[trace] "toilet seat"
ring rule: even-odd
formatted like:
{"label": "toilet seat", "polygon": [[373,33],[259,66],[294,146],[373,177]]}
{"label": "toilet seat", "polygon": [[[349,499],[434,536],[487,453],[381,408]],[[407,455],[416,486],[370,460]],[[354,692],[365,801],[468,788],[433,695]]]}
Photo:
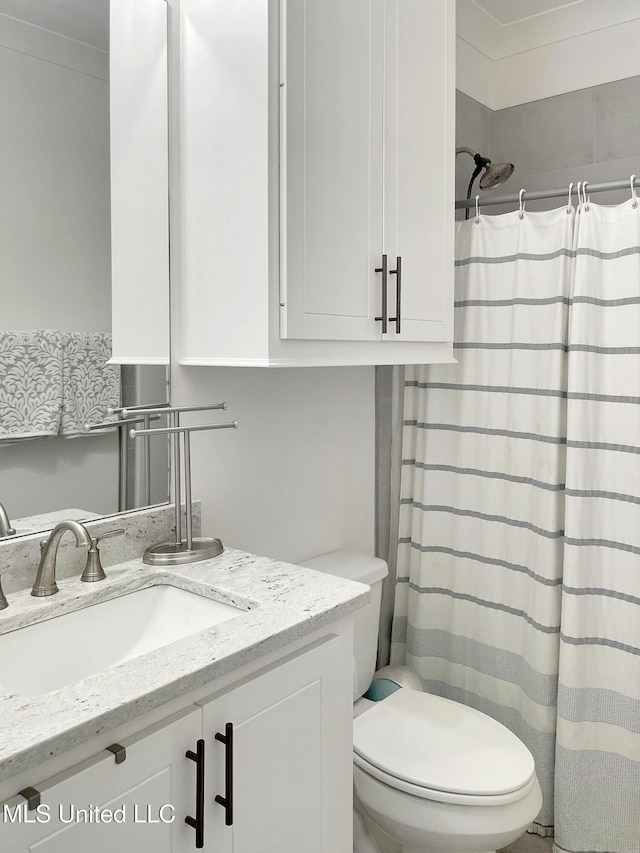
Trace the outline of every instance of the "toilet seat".
{"label": "toilet seat", "polygon": [[504,726],[481,712],[444,698],[417,691],[401,689],[373,706],[354,720],[354,763],[365,772],[392,787],[417,796],[442,802],[493,805],[514,801],[526,795],[536,780],[533,757],[524,744]]}

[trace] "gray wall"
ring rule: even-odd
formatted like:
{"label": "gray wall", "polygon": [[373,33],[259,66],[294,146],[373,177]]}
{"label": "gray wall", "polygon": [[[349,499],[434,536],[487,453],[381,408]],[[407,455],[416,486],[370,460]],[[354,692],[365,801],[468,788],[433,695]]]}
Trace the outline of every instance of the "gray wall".
{"label": "gray wall", "polygon": [[[521,186],[530,191],[563,186],[585,180],[595,183],[627,179],[634,173],[640,176],[640,76],[610,83],[512,107],[494,112],[460,92],[457,93],[456,144],[473,148],[496,162],[511,161],[517,167],[511,178],[492,193],[497,194],[518,192]],[[473,165],[471,158],[459,154],[456,165],[456,198],[464,197]],[[616,204],[628,197],[628,192],[595,194],[592,201],[603,204]],[[548,209],[562,205],[561,198],[526,204],[529,210]],[[498,213],[499,208],[485,208],[484,213]]]}

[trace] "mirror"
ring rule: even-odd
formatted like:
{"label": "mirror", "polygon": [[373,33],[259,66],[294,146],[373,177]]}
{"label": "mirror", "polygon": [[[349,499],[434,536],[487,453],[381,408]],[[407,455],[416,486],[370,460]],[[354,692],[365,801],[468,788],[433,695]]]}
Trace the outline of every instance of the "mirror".
{"label": "mirror", "polygon": [[[60,518],[89,519],[168,500],[168,443],[159,437],[149,442],[150,458],[145,457],[146,442],[126,440],[124,428],[84,432],[84,418],[93,423],[107,420],[106,402],[127,407],[168,401],[168,181],[166,67],[167,7],[163,0],[0,0],[0,105],[3,118],[0,152],[4,178],[0,209],[0,499],[18,535],[50,528]],[[67,406],[79,403],[73,426],[63,427]],[[42,363],[42,340],[48,332],[46,362]],[[38,413],[52,406],[44,427]]]}

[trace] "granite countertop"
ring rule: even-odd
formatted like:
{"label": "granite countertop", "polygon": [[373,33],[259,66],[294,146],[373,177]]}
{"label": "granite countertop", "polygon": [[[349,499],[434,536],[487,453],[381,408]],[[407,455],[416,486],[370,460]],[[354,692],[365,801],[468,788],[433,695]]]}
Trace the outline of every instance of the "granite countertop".
{"label": "granite countertop", "polygon": [[[370,599],[368,586],[311,570],[227,548],[219,557],[169,569],[146,566],[139,558],[106,569],[107,580],[89,585],[74,577],[60,582],[60,593],[47,598],[33,598],[28,588],[8,596],[10,607],[0,612],[0,634],[127,593],[158,584],[168,584],[237,606],[243,611],[231,620],[95,674],[60,689],[29,698],[12,693],[0,682],[0,782],[74,747],[206,684],[359,608]],[[78,637],[78,643],[91,643],[91,636]]]}

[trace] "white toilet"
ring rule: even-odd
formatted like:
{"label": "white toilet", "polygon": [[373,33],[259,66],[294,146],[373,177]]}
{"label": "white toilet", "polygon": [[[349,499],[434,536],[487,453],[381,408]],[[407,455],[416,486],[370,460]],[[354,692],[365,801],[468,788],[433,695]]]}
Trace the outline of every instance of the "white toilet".
{"label": "white toilet", "polygon": [[304,566],[371,585],[372,602],[354,615],[354,853],[492,853],[519,837],[540,811],[542,798],[531,753],[519,739],[497,721],[467,706],[413,689],[399,688],[377,703],[363,698],[374,676],[382,582],[388,571],[384,561],[347,551],[335,551],[304,562]]}

